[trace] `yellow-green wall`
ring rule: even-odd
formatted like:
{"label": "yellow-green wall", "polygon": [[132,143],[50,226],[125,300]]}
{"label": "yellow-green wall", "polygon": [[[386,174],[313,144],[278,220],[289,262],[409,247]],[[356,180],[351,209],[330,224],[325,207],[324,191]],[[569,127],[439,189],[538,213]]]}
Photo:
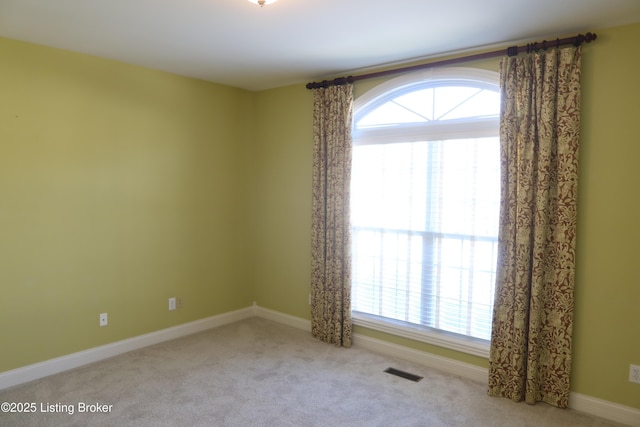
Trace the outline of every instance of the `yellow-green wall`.
{"label": "yellow-green wall", "polygon": [[580,158],[577,264],[574,340],[573,389],[578,392],[640,409],[640,384],[629,383],[629,363],[640,365],[640,231],[640,133],[638,125],[640,114],[640,82],[637,71],[640,67],[640,57],[637,53],[640,40],[640,24],[615,29],[598,31],[598,40],[583,50],[582,136]]}
{"label": "yellow-green wall", "polygon": [[[252,93],[62,51],[0,39],[0,275],[0,340],[0,371],[250,305],[255,300],[261,306],[309,320],[310,233],[312,142],[312,95],[302,84]],[[633,46],[640,41],[639,24],[597,31],[599,40],[584,47],[582,137],[580,177],[578,247],[572,391],[640,409],[640,385],[628,383],[629,363],[640,364],[640,275],[639,271],[640,201],[637,197],[640,169],[633,166],[640,155],[640,141],[636,132],[640,84],[635,75],[640,63]],[[359,328],[360,333],[486,367],[487,360]],[[165,305],[169,296],[183,296],[186,308],[169,313]],[[96,314],[108,310],[111,325],[99,329]],[[354,91],[358,97],[375,82],[358,82]],[[466,65],[497,69],[497,61]]]}
{"label": "yellow-green wall", "polygon": [[[253,108],[253,94],[245,91],[50,48],[0,39],[0,298],[0,371],[6,370],[247,306],[253,301],[243,253],[246,240],[244,211],[246,180],[243,173],[247,143],[253,138],[247,123]],[[169,312],[168,297],[183,297],[184,308]],[[98,315],[103,311],[109,314],[109,326],[98,327]]]}
{"label": "yellow-green wall", "polygon": [[310,318],[308,302],[310,271],[311,187],[312,152],[312,93],[303,84],[257,93],[255,103],[257,112],[255,122],[258,131],[251,159],[253,167],[251,173],[253,185],[250,196],[251,211],[255,213],[251,225],[255,243],[254,266],[252,279],[255,286],[255,298],[258,305],[303,318]]}

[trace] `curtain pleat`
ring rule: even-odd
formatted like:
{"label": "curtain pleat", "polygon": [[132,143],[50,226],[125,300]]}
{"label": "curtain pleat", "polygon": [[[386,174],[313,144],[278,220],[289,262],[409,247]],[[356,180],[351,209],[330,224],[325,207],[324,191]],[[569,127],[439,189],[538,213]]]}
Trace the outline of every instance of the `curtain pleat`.
{"label": "curtain pleat", "polygon": [[532,404],[541,401],[563,408],[568,406],[573,324],[579,133],[580,125],[580,46],[506,58],[501,63],[502,110],[501,115],[501,204],[497,279],[491,342],[489,376],[489,394]]}
{"label": "curtain pleat", "polygon": [[311,289],[312,335],[320,340],[340,346],[350,347],[352,334],[351,301],[350,212],[349,214],[352,140],[351,135],[353,103],[352,84],[314,89],[314,126],[312,224],[312,266]]}

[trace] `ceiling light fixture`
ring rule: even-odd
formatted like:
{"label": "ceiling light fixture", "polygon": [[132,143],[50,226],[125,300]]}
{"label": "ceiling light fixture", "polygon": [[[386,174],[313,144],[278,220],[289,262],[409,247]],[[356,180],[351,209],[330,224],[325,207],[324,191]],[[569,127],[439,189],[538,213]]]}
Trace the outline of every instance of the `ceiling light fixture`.
{"label": "ceiling light fixture", "polygon": [[252,3],[260,5],[262,8],[265,4],[268,5],[278,0],[248,0]]}

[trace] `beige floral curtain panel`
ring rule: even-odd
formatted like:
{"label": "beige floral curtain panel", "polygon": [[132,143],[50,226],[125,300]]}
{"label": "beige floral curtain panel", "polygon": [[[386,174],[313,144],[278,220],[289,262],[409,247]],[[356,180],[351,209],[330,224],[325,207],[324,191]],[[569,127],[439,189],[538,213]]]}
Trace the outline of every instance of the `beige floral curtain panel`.
{"label": "beige floral curtain panel", "polygon": [[541,401],[563,408],[568,407],[570,369],[571,365],[575,258],[579,131],[580,127],[580,47],[571,47],[506,58],[501,62],[501,88],[502,92],[501,145],[502,184],[497,285],[493,319],[489,375],[489,394],[532,404]]}
{"label": "beige floral curtain panel", "polygon": [[352,140],[351,136],[353,101],[352,84],[314,89],[314,141],[313,164],[312,235],[312,268],[311,291],[312,329],[313,336],[326,342],[345,347],[351,346],[352,327],[351,312],[351,270],[350,245],[349,206]]}

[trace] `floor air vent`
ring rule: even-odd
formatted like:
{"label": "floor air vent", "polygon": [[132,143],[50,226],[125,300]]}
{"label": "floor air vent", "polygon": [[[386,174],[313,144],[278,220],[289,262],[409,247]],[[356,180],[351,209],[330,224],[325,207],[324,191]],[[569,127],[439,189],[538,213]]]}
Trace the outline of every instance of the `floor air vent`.
{"label": "floor air vent", "polygon": [[413,374],[389,367],[389,368],[385,369],[384,372],[400,377],[416,382],[418,382],[423,379],[423,377]]}

